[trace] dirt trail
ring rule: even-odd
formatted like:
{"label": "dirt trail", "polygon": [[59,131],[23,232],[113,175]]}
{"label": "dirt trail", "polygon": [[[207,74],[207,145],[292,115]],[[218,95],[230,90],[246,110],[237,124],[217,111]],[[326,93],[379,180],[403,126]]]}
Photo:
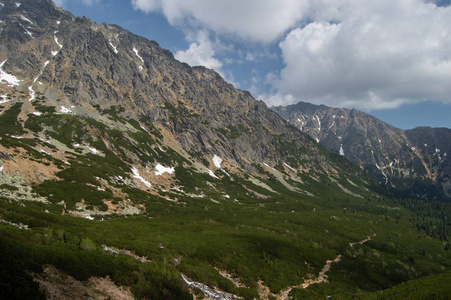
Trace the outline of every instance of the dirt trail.
{"label": "dirt trail", "polygon": [[[323,282],[328,282],[327,276],[325,275],[330,269],[332,263],[336,263],[340,261],[342,257],[342,253],[335,258],[336,259],[331,260],[327,260],[325,265],[316,278],[311,274],[308,276],[311,278],[306,279],[303,283],[298,285],[289,287],[286,289],[281,291],[277,295],[270,292],[268,287],[264,286],[262,281],[259,282],[259,286],[258,290],[259,294],[262,299],[269,299],[269,295],[273,296],[278,300],[284,300],[289,299],[289,294],[293,288],[305,289],[313,284],[317,284]],[[361,245],[371,240],[371,238],[377,234],[373,234],[373,236],[370,236],[363,240],[358,242],[350,243],[349,244],[352,249],[357,243]]]}
{"label": "dirt trail", "polygon": [[[367,239],[362,240],[362,241],[351,243],[349,243],[349,244],[353,249],[354,245],[359,244],[361,245],[371,240],[372,238],[372,236],[368,236]],[[376,236],[376,233],[374,233],[373,236]]]}

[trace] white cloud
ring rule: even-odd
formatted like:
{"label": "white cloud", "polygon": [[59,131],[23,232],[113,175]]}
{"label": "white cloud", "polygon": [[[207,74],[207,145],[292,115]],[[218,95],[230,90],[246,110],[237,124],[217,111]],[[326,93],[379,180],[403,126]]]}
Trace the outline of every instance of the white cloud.
{"label": "white cloud", "polygon": [[[300,100],[337,106],[344,106],[366,109],[394,108],[406,103],[412,103],[430,100],[451,102],[451,50],[451,7],[440,7],[417,0],[406,0],[400,1],[376,0],[374,1],[347,1],[349,5],[340,10],[329,9],[313,15],[320,19],[302,28],[297,28],[291,31],[280,44],[285,65],[278,78],[273,81],[274,95],[265,99],[270,103],[289,104],[288,100],[295,102]],[[336,23],[328,22],[327,18],[335,19]]]}
{"label": "white cloud", "polygon": [[[451,8],[433,4],[444,1],[428,0],[287,0],[282,1],[264,0],[190,0],[130,0],[134,8],[147,13],[161,12],[173,26],[177,26],[186,32],[205,32],[192,39],[188,50],[176,52],[176,57],[192,65],[203,65],[220,71],[224,64],[218,59],[219,43],[211,40],[209,34],[240,43],[260,43],[268,45],[281,41],[279,45],[285,65],[271,82],[272,92],[261,95],[268,104],[289,104],[296,101],[305,101],[366,109],[393,108],[406,103],[413,103],[428,100],[450,102],[451,83]],[[256,53],[244,48],[242,59],[248,62],[265,62]],[[252,83],[252,89],[259,91],[258,84]]]}
{"label": "white cloud", "polygon": [[175,54],[175,58],[192,66],[196,66],[201,65],[210,68],[214,69],[219,72],[221,72],[222,63],[214,57],[215,53],[214,46],[212,42],[210,41],[208,32],[204,30],[199,32],[195,35],[194,40],[186,51],[177,51]]}
{"label": "white cloud", "polygon": [[308,0],[286,0],[282,1],[264,0],[229,0],[225,1],[195,0],[188,1],[184,0],[132,0],[133,7],[147,13],[161,11],[172,25],[182,25],[190,24],[193,26],[201,26],[217,33],[233,34],[242,38],[249,38],[254,41],[263,42],[271,42],[289,29],[296,25],[301,18],[307,12]]}

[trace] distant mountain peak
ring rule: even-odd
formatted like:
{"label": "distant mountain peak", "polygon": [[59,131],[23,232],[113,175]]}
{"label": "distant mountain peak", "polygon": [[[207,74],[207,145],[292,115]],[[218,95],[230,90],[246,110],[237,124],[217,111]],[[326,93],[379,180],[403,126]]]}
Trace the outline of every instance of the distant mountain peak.
{"label": "distant mountain peak", "polygon": [[[405,131],[384,122],[370,115],[354,109],[333,108],[322,105],[320,106],[304,102],[299,103],[285,107],[272,107],[272,109],[303,132],[307,133],[327,148],[348,158],[376,175],[382,185],[390,186],[406,195],[431,199],[445,199],[450,198],[449,183],[451,178],[450,161],[447,157],[434,155],[432,150],[419,149],[429,146],[439,144],[438,140],[449,141],[451,129],[421,127]],[[451,145],[447,142],[440,142],[441,147],[451,153]],[[429,183],[431,179],[434,183],[431,187]]]}

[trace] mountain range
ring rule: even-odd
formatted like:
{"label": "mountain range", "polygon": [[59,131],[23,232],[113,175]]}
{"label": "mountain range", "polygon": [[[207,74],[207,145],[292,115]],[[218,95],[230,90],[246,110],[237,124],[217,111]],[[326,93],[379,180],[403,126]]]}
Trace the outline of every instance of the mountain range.
{"label": "mountain range", "polygon": [[272,109],[300,130],[310,135],[318,142],[328,149],[346,157],[378,177],[381,185],[395,190],[402,195],[409,197],[417,197],[425,199],[434,199],[449,200],[451,196],[451,168],[448,156],[451,150],[451,129],[422,127],[409,130],[401,130],[365,113],[355,110],[328,107],[324,105],[319,106],[304,102],[284,107],[272,107]]}
{"label": "mountain range", "polygon": [[[331,141],[323,146],[315,141],[327,139],[290,123],[245,91],[236,89],[213,70],[202,67],[192,67],[176,60],[171,52],[116,25],[98,24],[84,17],[76,17],[47,0],[0,0],[0,243],[2,268],[0,275],[2,298],[13,299],[73,298],[124,299],[322,299],[330,295],[338,299],[388,296],[404,288],[401,283],[414,286],[421,282],[432,286],[421,293],[450,295],[449,287],[440,285],[439,281],[448,280],[451,265],[449,203],[429,194],[413,193],[430,201],[396,197],[386,185],[408,187],[403,178],[420,172],[416,164],[425,166],[421,177],[410,177],[423,186],[427,179],[445,181],[448,143],[442,141],[444,133],[435,129],[407,132],[385,125],[391,131],[373,127],[349,116],[360,113],[342,110],[333,126],[318,115],[309,116],[319,121],[318,135],[324,133],[323,126],[340,127],[342,119],[361,124],[359,128],[349,126],[327,136],[340,135],[338,150]],[[396,148],[398,177],[389,175],[385,159],[376,162],[380,170],[379,179],[353,162],[363,145],[347,143],[350,131],[364,128],[381,139],[377,159],[382,159],[389,149]],[[414,153],[428,150],[417,143],[426,143],[437,148],[436,154],[420,156]],[[362,116],[379,127],[379,121]],[[420,292],[412,288],[407,298]],[[433,166],[432,158],[444,161]]]}

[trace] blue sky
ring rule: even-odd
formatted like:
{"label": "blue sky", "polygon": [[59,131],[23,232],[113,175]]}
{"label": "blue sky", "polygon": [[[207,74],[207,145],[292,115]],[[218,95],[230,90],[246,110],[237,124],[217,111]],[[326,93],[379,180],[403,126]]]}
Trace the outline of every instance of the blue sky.
{"label": "blue sky", "polygon": [[256,99],[265,101],[269,105],[287,105],[303,101],[335,107],[355,108],[369,113],[395,126],[406,129],[422,126],[451,128],[451,13],[450,0],[279,0],[189,0],[57,0],[54,2],[77,16],[85,16],[99,23],[117,24],[134,33],[156,41],[163,47],[173,52],[176,58],[191,65],[204,65],[217,71],[237,88],[249,90]]}

